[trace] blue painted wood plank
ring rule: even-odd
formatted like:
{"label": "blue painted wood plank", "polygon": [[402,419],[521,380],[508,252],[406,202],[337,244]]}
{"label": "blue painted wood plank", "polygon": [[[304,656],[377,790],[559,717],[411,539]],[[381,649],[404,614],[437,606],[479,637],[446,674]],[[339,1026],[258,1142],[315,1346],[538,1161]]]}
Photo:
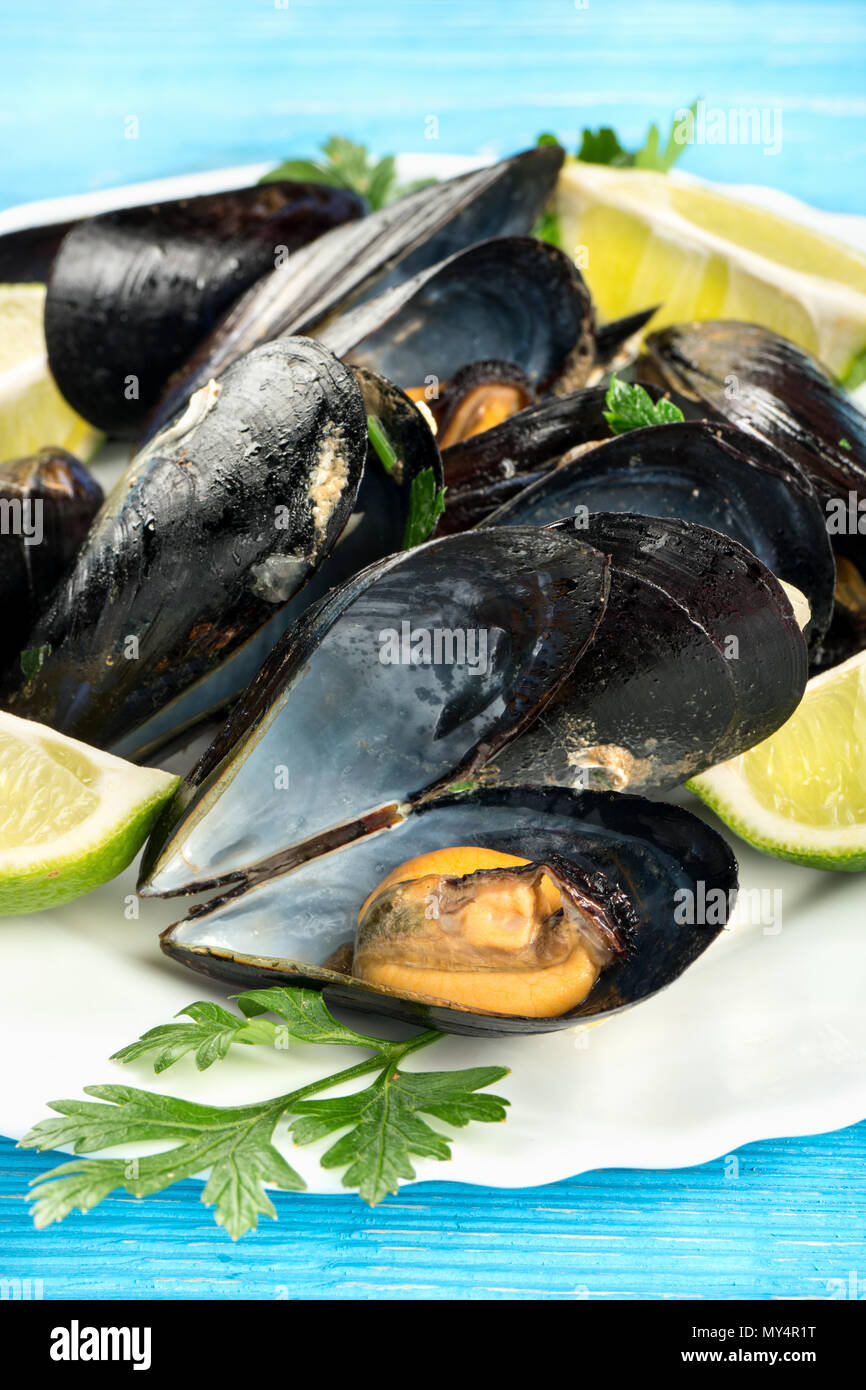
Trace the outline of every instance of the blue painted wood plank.
{"label": "blue painted wood plank", "polygon": [[188,1182],[146,1201],[113,1196],[95,1210],[43,1232],[33,1230],[25,1205],[26,1182],[58,1159],[0,1145],[0,1279],[42,1280],[44,1298],[423,1299],[837,1298],[866,1297],[866,1123],[830,1135],[753,1144],[731,1157],[689,1169],[660,1172],[618,1170],[587,1175],[549,1186],[510,1191],[441,1183],[413,1184],[371,1211],[356,1198],[274,1194],[279,1221],[264,1221],[256,1234],[234,1245],[200,1204],[201,1185]]}

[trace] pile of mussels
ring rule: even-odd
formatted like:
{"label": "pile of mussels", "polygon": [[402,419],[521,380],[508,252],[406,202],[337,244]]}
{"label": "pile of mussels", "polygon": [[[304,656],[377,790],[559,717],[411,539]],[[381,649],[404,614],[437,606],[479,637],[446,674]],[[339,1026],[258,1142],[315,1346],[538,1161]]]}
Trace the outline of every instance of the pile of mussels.
{"label": "pile of mussels", "polygon": [[[639,359],[633,343],[653,312],[598,327],[586,286],[568,255],[529,234],[554,187],[563,152],[545,146],[438,185],[369,215],[346,191],[289,182],[119,212],[0,239],[0,279],[48,277],[45,324],[51,371],[69,403],[93,425],[136,443],[130,468],[104,503],[83,468],[54,452],[4,467],[2,486],[44,495],[54,522],[38,575],[9,566],[1,581],[20,628],[6,630],[2,685],[7,709],[128,757],[154,760],[206,728],[214,735],[150,837],[140,875],[142,895],[212,894],[163,935],[163,950],[189,967],[241,986],[290,981],[324,989],[329,1000],[465,1033],[542,1032],[630,1007],[675,979],[711,942],[727,918],[683,927],[673,909],[683,894],[732,903],[738,866],[722,837],[684,809],[651,797],[770,736],[796,709],[809,674],[866,646],[866,555],[855,527],[833,537],[828,514],[866,499],[866,422],[810,356],[772,332],[741,322],[694,322],[649,335]],[[605,381],[615,367],[680,405],[686,419],[613,436],[604,418]],[[443,485],[448,502],[426,541]]]}

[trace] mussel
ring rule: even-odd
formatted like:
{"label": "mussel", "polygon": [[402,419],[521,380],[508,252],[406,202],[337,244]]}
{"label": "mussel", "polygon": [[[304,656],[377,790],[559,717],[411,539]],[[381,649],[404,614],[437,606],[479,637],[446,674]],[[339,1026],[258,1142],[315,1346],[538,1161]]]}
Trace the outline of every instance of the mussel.
{"label": "mussel", "polygon": [[170,377],[181,366],[240,295],[283,258],[331,228],[361,216],[361,201],[348,190],[285,180],[228,192],[108,212],[75,225],[63,239],[49,275],[45,312],[45,331],[51,372],[65,398],[88,422],[115,436],[133,439]]}
{"label": "mussel", "polygon": [[[607,610],[585,659],[574,667],[539,720],[501,751],[487,775],[511,783],[595,786],[642,792],[666,790],[741,752],[770,735],[790,717],[802,697],[808,673],[807,652],[792,601],[773,574],[744,546],[712,529],[675,518],[650,518],[632,514],[597,512],[578,519],[576,534],[611,558],[611,589]],[[523,525],[519,498],[499,515],[499,524]],[[553,523],[555,533],[575,532],[574,518]]]}
{"label": "mussel", "polygon": [[827,503],[841,498],[846,504],[850,491],[866,505],[866,418],[847,395],[837,387],[814,357],[782,336],[758,324],[720,320],[676,325],[648,336],[645,346],[649,364],[662,381],[705,409],[776,446],[809,476],[828,515]]}
{"label": "mussel", "polygon": [[81,545],[104,498],[99,484],[76,458],[62,449],[46,448],[33,456],[0,464],[0,600],[4,611],[3,640],[0,650],[0,671],[11,669],[20,675],[19,661],[34,623]]}
{"label": "mussel", "polygon": [[[448,494],[448,505],[439,527],[440,535],[464,530],[486,519],[501,506],[579,450],[613,437],[605,416],[607,387],[593,386],[537,401],[484,431],[474,433],[442,448],[442,460]],[[651,385],[645,388],[654,402],[664,394],[661,389]]]}
{"label": "mussel", "polygon": [[832,625],[817,651],[812,652],[816,670],[841,661],[866,644],[866,417],[812,356],[791,341],[759,325],[732,321],[710,321],[673,326],[648,336],[644,370],[682,394],[703,412],[734,423],[744,430],[776,446],[809,477],[823,509],[827,531],[841,566]]}
{"label": "mussel", "polygon": [[[737,865],[731,850],[715,831],[683,808],[624,794],[501,788],[449,796],[417,809],[389,831],[363,836],[336,854],[313,857],[282,878],[260,881],[234,896],[225,895],[166,931],[160,941],[165,954],[194,970],[243,988],[289,983],[321,988],[327,1003],[389,1016],[458,1034],[489,1036],[542,1033],[600,1019],[641,1002],[673,982],[706,950],[726,924],[737,893]],[[450,845],[462,849],[465,863],[516,860],[551,867],[578,900],[568,925],[547,918],[531,942],[480,941],[468,960],[453,936],[415,951],[391,914],[363,912],[365,898],[372,893],[382,909],[382,884],[399,864],[437,854]],[[371,979],[353,975],[356,958]],[[386,951],[392,971],[380,970]]]}
{"label": "mussel", "polygon": [[441,450],[488,431],[527,408],[536,401],[538,390],[525,371],[511,361],[491,359],[471,362],[459,369],[443,385],[429,380],[424,387],[409,388],[407,392],[411,398],[424,404],[435,427],[437,443]]}
{"label": "mussel", "polygon": [[406,389],[432,382],[446,383],[475,361],[508,358],[537,389],[583,383],[593,359],[594,318],[588,290],[572,261],[556,247],[530,237],[507,237],[478,243],[333,319],[315,335],[339,357],[376,370]]}
{"label": "mussel", "polygon": [[474,243],[495,236],[527,234],[553,189],[564,156],[561,149],[550,146],[529,150],[493,165],[420,190],[348,226],[335,229],[296,253],[247,291],[170,383],[151,418],[147,431],[152,434],[181,409],[193,392],[255,346],[281,336],[307,332],[350,303],[404,281]]}
{"label": "mussel", "polygon": [[488,517],[489,525],[509,524],[509,519],[539,525],[596,512],[628,512],[693,521],[729,536],[751,551],[777,577],[802,592],[811,610],[805,634],[811,652],[819,648],[832,614],[836,570],[824,516],[811,483],[797,466],[769,444],[729,425],[692,421],[636,429],[580,452],[579,456],[549,471]]}
{"label": "mussel", "polygon": [[398,387],[365,368],[351,367],[349,371],[361,394],[370,440],[351,515],[331,545],[321,546],[317,565],[296,595],[282,604],[262,629],[204,680],[117,741],[113,751],[147,764],[174,748],[186,749],[192,739],[221,726],[228,706],[248,685],[279,638],[303,612],[334,587],[373,562],[414,544],[417,520],[423,521],[423,507],[419,518],[416,490],[420,485],[431,499],[443,486],[441,459],[432,433],[417,407]]}
{"label": "mussel", "polygon": [[300,339],[271,344],[246,356],[218,383],[212,382],[195,395],[184,415],[136,456],[107,501],[67,577],[27,641],[40,653],[40,666],[10,691],[8,705],[16,712],[103,747],[115,744],[221,665],[300,589],[342,532],[355,504],[368,445],[363,398],[350,372],[317,343]]}
{"label": "mussel", "polygon": [[[192,967],[239,984],[294,980],[317,984],[331,999],[464,1032],[542,1031],[634,1003],[677,976],[723,925],[736,872],[732,855],[715,834],[684,811],[613,791],[576,791],[578,765],[562,766],[562,736],[545,735],[568,691],[606,684],[604,699],[623,751],[637,731],[629,712],[639,706],[642,736],[654,713],[657,749],[634,742],[633,768],[615,786],[671,784],[730,747],[746,745],[786,718],[806,683],[805,645],[783,590],[753,555],[707,528],[632,516],[604,516],[583,535],[568,526],[492,528],[437,540],[372,566],[311,608],[280,642],[162,818],[145,852],[139,889],[146,896],[218,892],[163,936],[163,949]],[[507,941],[497,940],[485,871],[498,866],[472,857],[479,847],[524,861],[527,875],[491,885],[515,930]],[[660,611],[642,653],[664,644],[668,653],[638,690],[622,656],[615,670],[604,665],[619,648],[628,651],[654,604]],[[676,921],[674,898],[711,883],[720,900],[713,930],[684,931]],[[679,667],[676,728],[671,726],[668,694],[640,709],[658,676],[668,678]],[[444,907],[453,918],[447,942],[421,918]],[[500,973],[499,994],[484,980],[445,978],[471,968]],[[643,592],[629,605],[636,559],[644,564]],[[723,632],[741,644],[730,662],[719,648]],[[418,889],[393,893],[395,868],[401,883],[435,878]],[[417,874],[417,855],[439,855]],[[757,677],[769,651],[773,671]]]}

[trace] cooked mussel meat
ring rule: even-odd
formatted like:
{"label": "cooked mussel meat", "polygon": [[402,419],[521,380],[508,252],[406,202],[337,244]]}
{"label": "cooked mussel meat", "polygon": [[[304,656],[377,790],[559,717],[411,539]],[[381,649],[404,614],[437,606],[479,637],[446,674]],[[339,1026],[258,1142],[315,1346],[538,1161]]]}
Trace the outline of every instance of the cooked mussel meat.
{"label": "cooked mussel meat", "polygon": [[361,201],[351,192],[314,183],[278,181],[228,192],[107,212],[77,224],[63,240],[50,273],[45,308],[45,331],[51,372],[64,397],[88,422],[115,436],[133,439],[170,377],[181,366],[245,289],[274,268],[275,260],[289,255],[331,228],[361,216]]}
{"label": "cooked mussel meat", "polygon": [[19,660],[35,621],[81,545],[104,497],[100,485],[73,455],[59,448],[44,448],[37,455],[0,464],[0,598],[4,614],[4,634],[0,655],[0,671],[11,669],[20,673]]}
{"label": "cooked mussel meat", "polygon": [[360,910],[350,972],[356,978],[439,1004],[526,1017],[555,1017],[569,1012],[586,998],[606,963],[626,952],[627,928],[637,925],[637,915],[623,891],[608,892],[602,875],[593,882],[562,858],[543,865],[477,846],[459,846],[419,856],[397,867],[374,889]]}
{"label": "cooked mussel meat", "polygon": [[489,430],[523,410],[535,401],[537,392],[526,373],[512,362],[491,360],[472,362],[458,370],[450,381],[440,384],[435,378],[421,387],[408,388],[407,394],[424,408],[435,431],[439,448],[443,449]]}

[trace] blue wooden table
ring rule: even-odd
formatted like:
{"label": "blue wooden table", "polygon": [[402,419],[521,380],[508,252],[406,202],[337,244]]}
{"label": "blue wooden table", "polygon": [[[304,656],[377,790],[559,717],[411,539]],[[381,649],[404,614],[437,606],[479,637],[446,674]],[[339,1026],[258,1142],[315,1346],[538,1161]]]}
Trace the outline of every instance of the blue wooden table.
{"label": "blue wooden table", "polygon": [[[705,143],[687,149],[681,167],[724,181],[768,183],[829,209],[865,213],[863,166],[866,137],[866,12],[860,0],[719,3],[670,0],[651,6],[632,0],[421,0],[388,4],[376,0],[151,0],[144,6],[116,6],[108,0],[64,0],[46,8],[25,0],[0,0],[3,38],[1,206],[40,197],[312,151],[329,133],[347,133],[378,150],[503,153],[530,143],[545,128],[573,145],[583,124],[614,124],[627,144],[699,95],[715,109],[756,108],[781,125],[781,147]],[[44,1297],[285,1298],[863,1297],[866,1293],[863,1206],[866,1123],[828,1136],[753,1144],[730,1161],[674,1172],[605,1172],[526,1192],[490,1191],[440,1183],[415,1185],[371,1212],[355,1199],[276,1195],[279,1220],[235,1247],[199,1203],[200,1187],[190,1182],[142,1204],[120,1196],[43,1234],[33,1232],[23,1201],[27,1180],[57,1160],[0,1146],[0,1279],[41,1280]]]}

